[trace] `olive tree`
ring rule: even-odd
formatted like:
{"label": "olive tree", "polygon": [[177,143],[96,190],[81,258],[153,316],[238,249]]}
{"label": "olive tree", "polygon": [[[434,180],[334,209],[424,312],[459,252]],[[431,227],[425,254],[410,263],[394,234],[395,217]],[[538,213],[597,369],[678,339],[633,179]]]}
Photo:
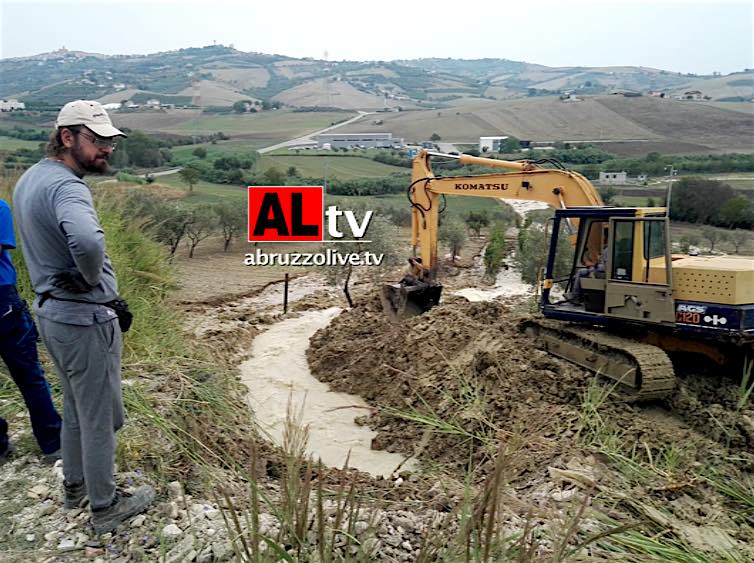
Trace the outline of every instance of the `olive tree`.
{"label": "olive tree", "polygon": [[452,263],[455,263],[455,260],[467,239],[466,231],[462,223],[458,220],[454,218],[448,218],[441,223],[439,230],[439,240],[447,245],[450,250]]}
{"label": "olive tree", "polygon": [[186,235],[189,240],[189,257],[192,258],[196,247],[203,240],[207,238],[215,232],[216,228],[216,217],[212,209],[209,205],[201,205],[194,208],[191,212],[191,221],[187,224],[186,231]]}
{"label": "olive tree", "polygon": [[218,225],[224,239],[223,251],[227,252],[233,238],[237,236],[243,229],[247,221],[246,209],[242,206],[229,202],[222,202],[214,206],[213,210],[218,220]]}

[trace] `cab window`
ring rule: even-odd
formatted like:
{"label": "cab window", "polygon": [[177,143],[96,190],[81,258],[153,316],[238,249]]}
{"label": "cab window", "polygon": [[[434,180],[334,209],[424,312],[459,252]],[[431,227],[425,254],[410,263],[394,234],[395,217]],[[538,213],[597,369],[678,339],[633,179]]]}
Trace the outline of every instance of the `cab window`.
{"label": "cab window", "polygon": [[645,260],[650,260],[654,258],[660,257],[665,255],[665,250],[664,223],[657,221],[644,221],[644,256]]}
{"label": "cab window", "polygon": [[615,227],[611,278],[617,280],[628,281],[632,281],[634,225],[634,222],[626,221],[615,221]]}

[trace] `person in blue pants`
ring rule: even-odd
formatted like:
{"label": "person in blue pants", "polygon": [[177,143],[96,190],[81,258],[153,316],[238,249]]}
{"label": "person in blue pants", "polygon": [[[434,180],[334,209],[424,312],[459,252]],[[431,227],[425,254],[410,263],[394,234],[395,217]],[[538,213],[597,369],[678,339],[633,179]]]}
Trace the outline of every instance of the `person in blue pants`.
{"label": "person in blue pants", "polygon": [[[16,272],[7,249],[13,249],[16,245],[10,208],[6,202],[0,199],[0,354],[11,376],[21,393],[29,412],[33,433],[43,454],[43,462],[52,463],[60,458],[61,437],[61,419],[53,403],[50,387],[38,358],[37,347],[37,330],[26,304],[18,294],[16,286]],[[8,423],[0,416],[0,465],[9,459],[13,449],[8,436]]]}

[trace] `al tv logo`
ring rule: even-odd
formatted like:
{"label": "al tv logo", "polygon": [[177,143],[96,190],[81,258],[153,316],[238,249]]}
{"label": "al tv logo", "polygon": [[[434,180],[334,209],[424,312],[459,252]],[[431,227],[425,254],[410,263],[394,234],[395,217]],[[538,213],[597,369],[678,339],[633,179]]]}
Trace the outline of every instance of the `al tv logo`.
{"label": "al tv logo", "polygon": [[360,224],[351,210],[341,211],[335,206],[328,206],[324,214],[324,188],[320,186],[248,186],[248,242],[326,242],[324,235],[325,217],[330,240],[343,242],[344,233],[339,230],[339,218],[344,215],[354,239],[361,239],[365,234],[374,211],[367,211]]}

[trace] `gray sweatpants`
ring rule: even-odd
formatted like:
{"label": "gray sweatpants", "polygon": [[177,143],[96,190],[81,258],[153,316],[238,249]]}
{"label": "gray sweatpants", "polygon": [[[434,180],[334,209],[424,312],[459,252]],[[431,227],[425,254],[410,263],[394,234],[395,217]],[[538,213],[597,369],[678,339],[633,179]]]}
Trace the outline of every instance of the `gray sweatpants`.
{"label": "gray sweatpants", "polygon": [[85,326],[66,324],[39,317],[38,322],[40,333],[57,369],[64,394],[64,409],[61,441],[64,477],[68,484],[85,482],[92,509],[106,507],[111,503],[115,493],[114,469],[116,441],[115,432],[123,425],[124,417],[121,393],[121,378],[120,369],[122,346],[122,337],[117,319]]}

